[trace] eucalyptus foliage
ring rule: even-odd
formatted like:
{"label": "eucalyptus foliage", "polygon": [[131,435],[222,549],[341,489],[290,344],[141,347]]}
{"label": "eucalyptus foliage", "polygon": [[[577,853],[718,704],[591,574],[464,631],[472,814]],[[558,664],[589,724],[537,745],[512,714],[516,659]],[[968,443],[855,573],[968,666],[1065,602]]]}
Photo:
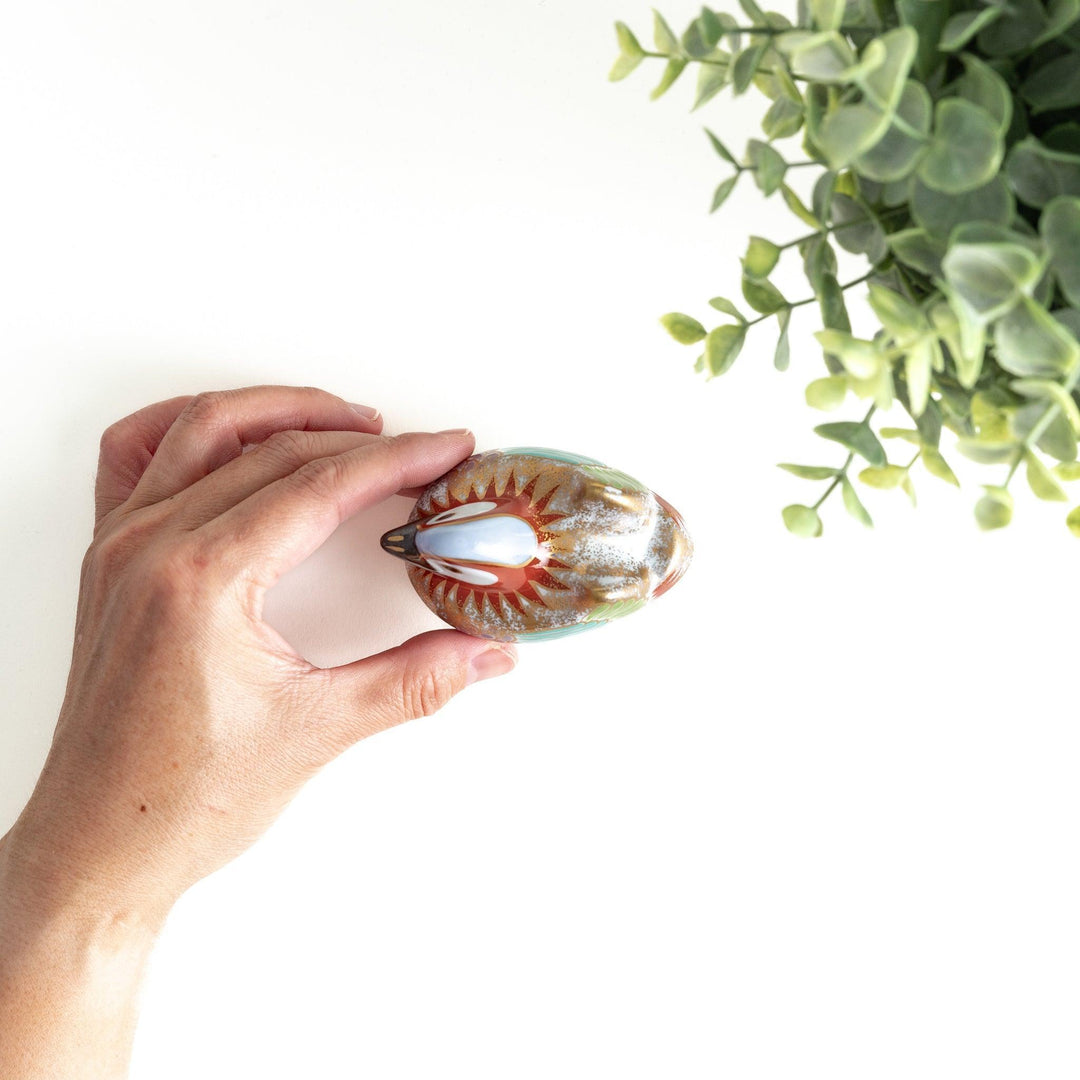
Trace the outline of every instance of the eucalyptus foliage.
{"label": "eucalyptus foliage", "polygon": [[[712,379],[733,366],[752,327],[773,320],[778,334],[774,365],[782,371],[789,363],[788,329],[793,308],[817,304],[825,372],[805,389],[809,406],[832,412],[859,398],[861,417],[818,425],[815,433],[847,453],[840,465],[780,465],[799,478],[828,485],[814,504],[786,506],[783,521],[797,536],[821,535],[820,505],[838,487],[847,511],[868,526],[872,522],[851,480],[876,488],[899,488],[916,500],[910,472],[916,462],[938,480],[959,485],[939,446],[943,427],[955,432],[957,452],[1002,471],[974,508],[978,526],[989,530],[1009,524],[1014,504],[1008,487],[1021,464],[1032,491],[1041,499],[1067,501],[1062,483],[1079,479],[1080,283],[1080,0],[798,0],[797,22],[741,0],[742,17],[705,7],[680,36],[654,11],[653,49],[645,49],[626,24],[616,24],[620,52],[609,78],[622,80],[649,57],[665,62],[653,99],[665,93],[689,68],[696,68],[695,110],[729,87],[736,96],[755,86],[768,100],[760,139],[751,139],[738,158],[711,129],[705,134],[729,173],[716,187],[711,209],[717,211],[746,173],[765,197],[779,196],[805,229],[786,243],[752,236],[742,261],[741,295],[752,316],[724,296],[708,302],[725,320],[711,327],[684,313],[666,314],[660,321],[680,344],[704,344],[695,367]],[[811,295],[791,301],[769,279],[783,254],[792,250],[800,257]],[[879,327],[870,340],[853,336],[844,293],[864,284]],[[838,280],[836,246],[865,257],[870,270],[850,282]],[[875,429],[871,419],[899,401],[913,426]],[[796,167],[817,171],[808,206],[786,182]],[[772,144],[798,134],[803,158],[791,161]],[[908,461],[891,461],[885,447],[907,442],[915,449]],[[1080,537],[1080,505],[1065,520]]]}

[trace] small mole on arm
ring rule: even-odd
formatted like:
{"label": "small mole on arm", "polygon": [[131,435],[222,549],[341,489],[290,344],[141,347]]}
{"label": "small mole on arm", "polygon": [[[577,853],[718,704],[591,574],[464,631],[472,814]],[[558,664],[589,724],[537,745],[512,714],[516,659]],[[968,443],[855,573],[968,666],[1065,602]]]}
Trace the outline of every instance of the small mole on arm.
{"label": "small mole on arm", "polygon": [[146,812],[147,808],[146,804],[142,804],[141,806],[140,804],[140,812]]}

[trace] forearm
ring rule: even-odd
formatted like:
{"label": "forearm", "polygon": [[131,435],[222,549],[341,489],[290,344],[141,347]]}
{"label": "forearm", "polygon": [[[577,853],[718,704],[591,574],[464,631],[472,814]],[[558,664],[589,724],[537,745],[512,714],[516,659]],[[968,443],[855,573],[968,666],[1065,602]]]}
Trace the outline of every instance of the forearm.
{"label": "forearm", "polygon": [[6,1080],[68,1080],[119,1080],[126,1077],[137,1015],[138,997],[146,963],[160,928],[160,919],[147,921],[130,912],[106,910],[104,905],[78,893],[77,886],[63,891],[29,878],[24,870],[0,844],[0,1075]]}

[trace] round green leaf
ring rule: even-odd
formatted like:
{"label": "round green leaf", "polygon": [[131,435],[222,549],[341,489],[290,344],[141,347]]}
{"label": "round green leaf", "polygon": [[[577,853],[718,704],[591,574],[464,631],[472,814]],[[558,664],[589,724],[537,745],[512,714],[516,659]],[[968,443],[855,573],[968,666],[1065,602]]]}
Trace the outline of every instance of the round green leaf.
{"label": "round green leaf", "polygon": [[782,515],[784,523],[788,530],[795,535],[808,538],[818,537],[822,535],[823,528],[821,520],[816,510],[808,506],[797,504],[793,504],[783,508]]}
{"label": "round green leaf", "polygon": [[981,107],[997,121],[999,133],[1004,137],[1009,130],[1013,114],[1013,94],[1007,82],[997,71],[972,54],[966,52],[960,56],[966,72],[953,84],[958,96]]}
{"label": "round green leaf", "polygon": [[1006,161],[1006,172],[1009,183],[1019,199],[1030,206],[1041,208],[1060,195],[1080,196],[1080,155],[1061,152],[1049,149],[1033,137],[1027,137],[1013,146]]}
{"label": "round green leaf", "polygon": [[872,466],[862,469],[858,475],[859,480],[870,487],[886,490],[899,487],[907,475],[907,471],[904,467],[896,465],[888,465],[877,467]]}
{"label": "round green leaf", "polygon": [[1077,53],[1073,52],[1036,67],[1021,86],[1021,93],[1030,106],[1033,114],[1049,111],[1074,108],[1080,104],[1080,64]]}
{"label": "round green leaf", "polygon": [[975,509],[975,518],[981,530],[991,530],[1007,526],[1011,522],[1013,507],[1013,498],[1006,488],[998,486],[984,485],[986,493],[977,503]]}
{"label": "round green leaf", "polygon": [[950,194],[928,186],[916,177],[912,187],[910,203],[912,214],[919,226],[934,238],[940,238],[942,244],[957,225],[973,221],[985,221],[1006,225],[1012,220],[1015,208],[1015,201],[1003,176],[998,174],[985,184],[965,192]]}
{"label": "round green leaf", "polygon": [[1066,519],[1067,526],[1074,535],[1080,537],[1080,505],[1069,513]]}
{"label": "round green leaf", "polygon": [[1071,371],[1080,363],[1080,345],[1074,337],[1038,303],[1025,295],[1009,312],[996,321],[994,328],[994,343],[998,362],[1006,371],[1023,376],[1058,376]]}
{"label": "round green leaf", "polygon": [[752,138],[747,145],[747,156],[749,167],[754,170],[754,179],[759,188],[767,197],[778,189],[783,180],[787,167],[785,159],[769,144]]}
{"label": "round green leaf", "polygon": [[1040,219],[1039,228],[1051,257],[1051,264],[1063,293],[1072,306],[1080,309],[1080,197],[1059,196],[1046,205]]}
{"label": "round green leaf", "polygon": [[706,329],[699,321],[682,313],[672,312],[661,316],[660,322],[672,337],[681,344],[693,344],[705,338],[707,333]]}
{"label": "round green leaf", "polygon": [[760,314],[767,315],[773,314],[781,308],[789,305],[781,293],[768,281],[758,281],[744,273],[741,284],[744,297],[749,305]]}
{"label": "round green leaf", "polygon": [[[910,80],[905,83],[895,115],[907,125],[904,130],[893,121],[879,141],[855,160],[855,166],[861,175],[880,182],[889,182],[907,177],[915,168],[927,148],[933,104],[930,95],[920,83]],[[910,135],[908,128],[916,130],[921,137]]]}
{"label": "round green leaf", "polygon": [[839,407],[844,401],[847,390],[847,377],[843,375],[834,375],[812,381],[805,389],[805,399],[808,405],[823,411],[832,411]]}
{"label": "round green leaf", "polygon": [[945,278],[955,292],[982,321],[989,322],[1013,308],[1022,297],[1031,293],[1043,272],[1044,262],[1028,247],[1020,243],[962,243],[954,240],[942,263]]}
{"label": "round green leaf", "polygon": [[948,193],[960,193],[982,186],[992,179],[1000,167],[1004,151],[1004,145],[995,118],[984,109],[965,100],[953,98],[939,101],[935,109],[935,124],[931,144],[919,167],[918,176],[928,187]]}

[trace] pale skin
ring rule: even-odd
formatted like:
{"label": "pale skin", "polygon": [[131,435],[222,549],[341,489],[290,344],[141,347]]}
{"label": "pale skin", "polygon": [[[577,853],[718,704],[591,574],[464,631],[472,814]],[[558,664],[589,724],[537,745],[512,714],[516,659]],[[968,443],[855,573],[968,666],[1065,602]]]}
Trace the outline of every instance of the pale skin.
{"label": "pale skin", "polygon": [[473,452],[473,437],[465,430],[383,437],[379,415],[316,389],[265,386],[176,398],[150,406],[114,424],[103,435],[96,487],[96,526],[82,568],[71,669],[53,743],[36,787],[21,816],[0,843],[0,1075],[7,1080],[117,1080],[127,1075],[141,980],[154,943],[173,904],[192,885],[239,855],[265,831],[311,775],[357,741],[403,721],[435,712],[470,683],[510,671],[515,650],[446,629],[425,633],[383,653],[328,670],[311,666],[261,618],[264,595],[278,578],[317,548],[344,519],[396,493],[421,488]]}

